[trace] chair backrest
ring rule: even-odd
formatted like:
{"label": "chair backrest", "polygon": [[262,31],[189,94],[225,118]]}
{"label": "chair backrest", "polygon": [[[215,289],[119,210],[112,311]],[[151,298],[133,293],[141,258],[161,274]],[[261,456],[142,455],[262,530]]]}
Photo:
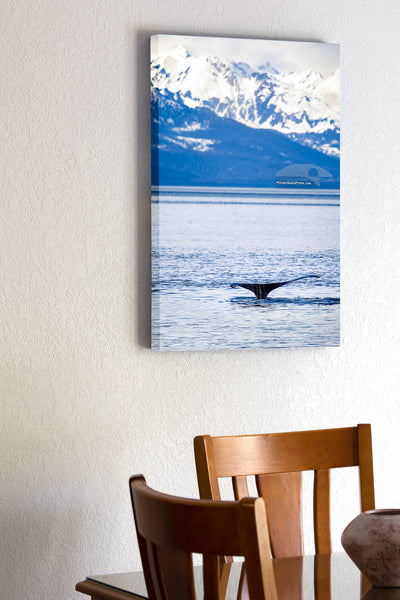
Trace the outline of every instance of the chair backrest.
{"label": "chair backrest", "polygon": [[150,600],[193,600],[195,596],[192,557],[192,553],[203,554],[204,599],[209,600],[220,600],[221,594],[219,575],[219,556],[226,554],[244,556],[251,600],[276,600],[276,592],[264,502],[261,498],[248,498],[237,501],[218,502],[187,499],[160,493],[148,487],[142,474],[130,478],[131,497],[139,546],[146,584]]}
{"label": "chair backrest", "polygon": [[371,428],[369,424],[363,424],[356,427],[255,435],[214,437],[207,435],[197,436],[194,441],[196,465],[200,498],[220,500],[219,478],[232,478],[235,499],[248,496],[247,476],[255,476],[258,492],[265,501],[273,557],[299,556],[304,554],[302,514],[302,471],[314,470],[314,537],[316,553],[331,553],[330,508],[330,469],[342,467],[359,466],[361,512],[375,508],[372,455]]}

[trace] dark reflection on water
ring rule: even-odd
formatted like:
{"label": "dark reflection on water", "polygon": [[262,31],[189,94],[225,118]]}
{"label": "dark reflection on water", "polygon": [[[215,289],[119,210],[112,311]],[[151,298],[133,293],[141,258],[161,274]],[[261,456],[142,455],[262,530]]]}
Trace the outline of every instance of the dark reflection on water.
{"label": "dark reflection on water", "polygon": [[269,298],[261,300],[256,298],[250,298],[237,297],[230,299],[230,302],[249,307],[260,306],[264,308],[269,306],[273,307],[277,305],[281,306],[294,304],[299,306],[304,305],[328,305],[340,304],[340,298],[334,298],[330,297],[324,298]]}

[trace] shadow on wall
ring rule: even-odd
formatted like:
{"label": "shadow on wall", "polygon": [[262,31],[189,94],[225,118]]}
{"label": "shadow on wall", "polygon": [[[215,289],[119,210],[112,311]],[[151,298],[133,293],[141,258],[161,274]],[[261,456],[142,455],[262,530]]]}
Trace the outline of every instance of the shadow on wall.
{"label": "shadow on wall", "polygon": [[131,31],[135,40],[134,57],[134,72],[130,73],[131,81],[130,88],[134,97],[131,106],[131,117],[128,125],[134,132],[133,144],[131,151],[135,159],[133,163],[134,173],[133,185],[135,206],[135,235],[132,235],[132,246],[131,250],[136,256],[136,268],[137,276],[136,280],[132,285],[132,294],[138,294],[136,322],[137,326],[133,323],[131,329],[136,330],[139,345],[150,348],[151,344],[151,183],[150,158],[151,154],[150,131],[150,31]]}

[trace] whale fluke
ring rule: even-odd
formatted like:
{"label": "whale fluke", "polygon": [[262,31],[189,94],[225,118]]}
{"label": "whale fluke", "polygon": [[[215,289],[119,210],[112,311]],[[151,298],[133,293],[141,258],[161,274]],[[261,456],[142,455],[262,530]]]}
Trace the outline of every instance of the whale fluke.
{"label": "whale fluke", "polygon": [[262,283],[232,283],[230,287],[234,288],[238,286],[247,289],[251,291],[256,295],[257,299],[266,299],[270,292],[275,289],[282,286],[290,283],[296,281],[308,278],[320,278],[320,275],[308,275],[299,277],[289,280],[280,282]]}

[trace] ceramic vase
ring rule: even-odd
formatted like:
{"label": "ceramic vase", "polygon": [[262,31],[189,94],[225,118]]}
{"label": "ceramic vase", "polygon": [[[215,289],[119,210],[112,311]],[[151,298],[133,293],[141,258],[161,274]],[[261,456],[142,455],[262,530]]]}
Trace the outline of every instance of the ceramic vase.
{"label": "ceramic vase", "polygon": [[347,553],[360,570],[373,585],[381,587],[400,587],[400,509],[378,509],[362,513],[350,522],[343,532],[341,540],[344,548]]}

